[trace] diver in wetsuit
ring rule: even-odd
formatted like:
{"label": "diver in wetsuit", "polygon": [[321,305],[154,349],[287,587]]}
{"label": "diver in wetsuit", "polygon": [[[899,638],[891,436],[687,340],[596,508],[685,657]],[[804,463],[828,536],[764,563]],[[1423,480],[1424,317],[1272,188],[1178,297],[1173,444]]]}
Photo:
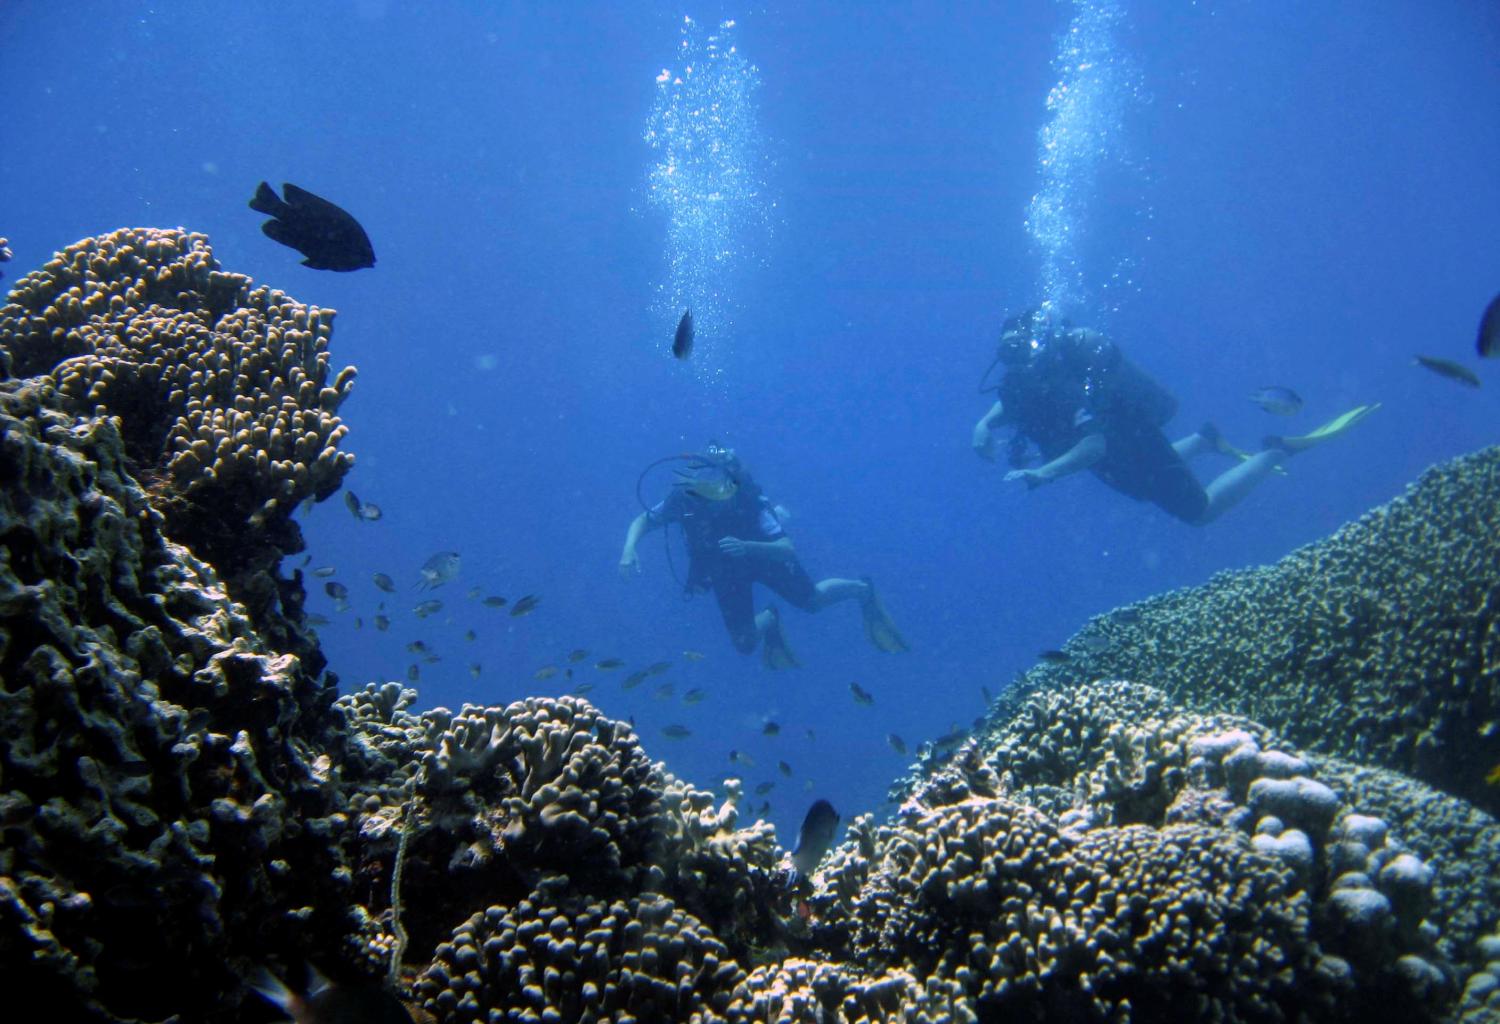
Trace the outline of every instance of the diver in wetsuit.
{"label": "diver in wetsuit", "polygon": [[[1031,489],[1085,469],[1116,490],[1138,500],[1150,501],[1182,521],[1198,526],[1212,522],[1244,497],[1293,454],[1342,433],[1379,406],[1360,406],[1302,437],[1269,437],[1263,451],[1252,455],[1230,447],[1210,423],[1173,444],[1161,430],[1176,412],[1176,399],[1097,332],[1051,320],[1043,310],[1033,310],[1005,321],[996,360],[1007,372],[996,388],[998,400],[974,427],[972,444],[979,456],[994,460],[997,427],[1013,426],[1007,481],[1022,481]],[[1203,487],[1188,468],[1189,459],[1213,453],[1234,456],[1241,461]],[[1034,469],[1023,466],[1030,444],[1048,461]]]}
{"label": "diver in wetsuit", "polygon": [[639,572],[638,541],[648,532],[672,522],[681,523],[689,553],[689,568],[685,588],[688,594],[712,589],[735,647],[747,655],[761,645],[764,664],[773,669],[796,667],[798,662],[788,645],[775,606],[754,612],[752,585],[758,583],[774,591],[793,606],[812,613],[844,600],[860,600],[867,636],[878,649],[892,653],[908,650],[903,638],[883,608],[869,579],[828,578],[814,584],[781,525],[785,515],[765,497],[732,449],[711,445],[702,455],[683,457],[686,464],[666,497],[637,516],[629,526],[619,564],[623,577]]}

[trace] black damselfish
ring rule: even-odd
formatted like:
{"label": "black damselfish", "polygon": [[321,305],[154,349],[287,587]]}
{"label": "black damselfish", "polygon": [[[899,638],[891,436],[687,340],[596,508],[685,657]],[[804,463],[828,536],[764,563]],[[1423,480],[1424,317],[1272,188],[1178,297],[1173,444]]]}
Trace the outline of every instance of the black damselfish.
{"label": "black damselfish", "polygon": [[1497,294],[1488,305],[1482,317],[1478,333],[1477,352],[1482,357],[1489,358],[1500,357],[1500,294]]}
{"label": "black damselfish", "polygon": [[273,218],[262,225],[263,232],[273,240],[296,250],[304,255],[303,265],[313,269],[347,272],[374,266],[376,259],[370,240],[360,223],[344,209],[316,195],[289,183],[283,183],[284,200],[263,180],[249,203],[250,208]]}
{"label": "black damselfish", "polygon": [[676,329],[672,349],[673,355],[679,359],[687,359],[691,353],[694,340],[694,324],[691,309],[687,309],[683,314]]}

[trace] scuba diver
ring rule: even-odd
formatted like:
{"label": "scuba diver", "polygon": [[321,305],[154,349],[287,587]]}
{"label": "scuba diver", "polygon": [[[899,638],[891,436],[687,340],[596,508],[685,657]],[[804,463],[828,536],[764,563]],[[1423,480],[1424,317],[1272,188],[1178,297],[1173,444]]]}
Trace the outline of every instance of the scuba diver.
{"label": "scuba diver", "polygon": [[909,648],[884,609],[870,580],[831,578],[814,583],[802,565],[782,525],[788,514],[764,495],[733,450],[712,443],[703,454],[670,456],[650,464],[637,481],[637,494],[650,469],[667,462],[682,461],[667,497],[640,513],[629,525],[618,567],[625,578],[640,571],[637,544],[646,533],[674,521],[681,524],[690,558],[684,590],[689,594],[712,589],[734,646],[747,655],[761,645],[763,663],[773,669],[797,667],[799,663],[788,645],[774,604],[756,614],[751,587],[756,582],[773,590],[793,606],[812,613],[847,599],[860,601],[867,638],[880,650],[895,653]]}
{"label": "scuba diver", "polygon": [[[998,400],[974,427],[972,443],[977,454],[993,462],[997,446],[996,428],[1012,426],[1007,481],[1022,481],[1031,489],[1086,469],[1119,492],[1156,505],[1186,523],[1199,526],[1213,521],[1242,499],[1292,455],[1338,436],[1378,408],[1378,404],[1356,407],[1304,436],[1267,436],[1263,450],[1253,455],[1229,445],[1211,423],[1173,444],[1161,430],[1176,412],[1177,400],[1098,332],[1073,326],[1065,320],[1055,322],[1039,308],[1008,319],[1003,325],[998,354],[985,375],[1002,363],[1006,374],[998,384],[980,391],[995,390]],[[1188,469],[1187,460],[1214,453],[1238,458],[1239,463],[1203,486]],[[1047,462],[1031,469],[1025,466],[1033,444]]]}

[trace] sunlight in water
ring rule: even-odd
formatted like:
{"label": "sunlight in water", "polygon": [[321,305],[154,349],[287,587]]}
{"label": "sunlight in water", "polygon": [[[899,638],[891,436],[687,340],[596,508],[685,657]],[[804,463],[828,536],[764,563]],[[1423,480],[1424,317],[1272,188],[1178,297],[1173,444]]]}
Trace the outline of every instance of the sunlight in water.
{"label": "sunlight in water", "polygon": [[733,324],[733,275],[738,268],[759,258],[756,249],[767,233],[769,207],[763,175],[763,145],[754,100],[759,84],[758,69],[741,55],[732,41],[734,21],[722,22],[716,33],[701,40],[695,22],[685,17],[675,65],[656,75],[657,96],[643,137],[657,156],[648,174],[649,202],[667,214],[666,280],[658,286],[654,309],[665,341],[685,308],[693,308],[698,350],[721,340]]}
{"label": "sunlight in water", "polygon": [[[1067,30],[1060,36],[1052,65],[1060,77],[1045,101],[1050,116],[1038,135],[1038,166],[1041,183],[1028,208],[1025,226],[1038,251],[1041,290],[1045,308],[1064,315],[1098,310],[1110,288],[1130,287],[1129,256],[1119,255],[1125,248],[1117,245],[1104,275],[1090,274],[1087,246],[1099,229],[1094,222],[1100,210],[1101,178],[1111,171],[1125,170],[1138,178],[1139,168],[1131,162],[1123,122],[1132,104],[1141,99],[1138,71],[1116,40],[1124,16],[1120,4],[1112,0],[1071,0],[1072,16]],[[1149,217],[1141,201],[1131,204]]]}

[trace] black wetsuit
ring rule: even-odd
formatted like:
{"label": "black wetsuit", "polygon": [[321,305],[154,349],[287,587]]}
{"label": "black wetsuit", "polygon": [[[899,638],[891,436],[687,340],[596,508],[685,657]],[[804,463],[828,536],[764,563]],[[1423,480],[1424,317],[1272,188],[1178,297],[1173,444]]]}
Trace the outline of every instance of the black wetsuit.
{"label": "black wetsuit", "polygon": [[1187,522],[1198,522],[1207,509],[1208,495],[1160,429],[1175,414],[1176,400],[1097,332],[1072,327],[1056,333],[1027,364],[1009,368],[998,391],[1003,407],[1002,421],[1014,426],[1018,436],[1034,443],[1048,462],[1064,454],[1087,436],[1098,435],[1106,441],[1105,455],[1089,469],[1110,487],[1133,498],[1154,503],[1172,515]]}
{"label": "black wetsuit", "polygon": [[674,488],[668,497],[647,512],[653,526],[675,521],[682,524],[690,559],[686,588],[690,593],[712,589],[726,626],[737,649],[748,654],[757,644],[752,587],[757,582],[773,590],[794,607],[812,611],[816,600],[816,587],[798,559],[766,559],[751,555],[735,558],[722,554],[718,542],[727,536],[754,542],[772,542],[786,536],[768,500],[754,488],[742,488],[726,501],[712,501],[698,496],[683,488]]}

